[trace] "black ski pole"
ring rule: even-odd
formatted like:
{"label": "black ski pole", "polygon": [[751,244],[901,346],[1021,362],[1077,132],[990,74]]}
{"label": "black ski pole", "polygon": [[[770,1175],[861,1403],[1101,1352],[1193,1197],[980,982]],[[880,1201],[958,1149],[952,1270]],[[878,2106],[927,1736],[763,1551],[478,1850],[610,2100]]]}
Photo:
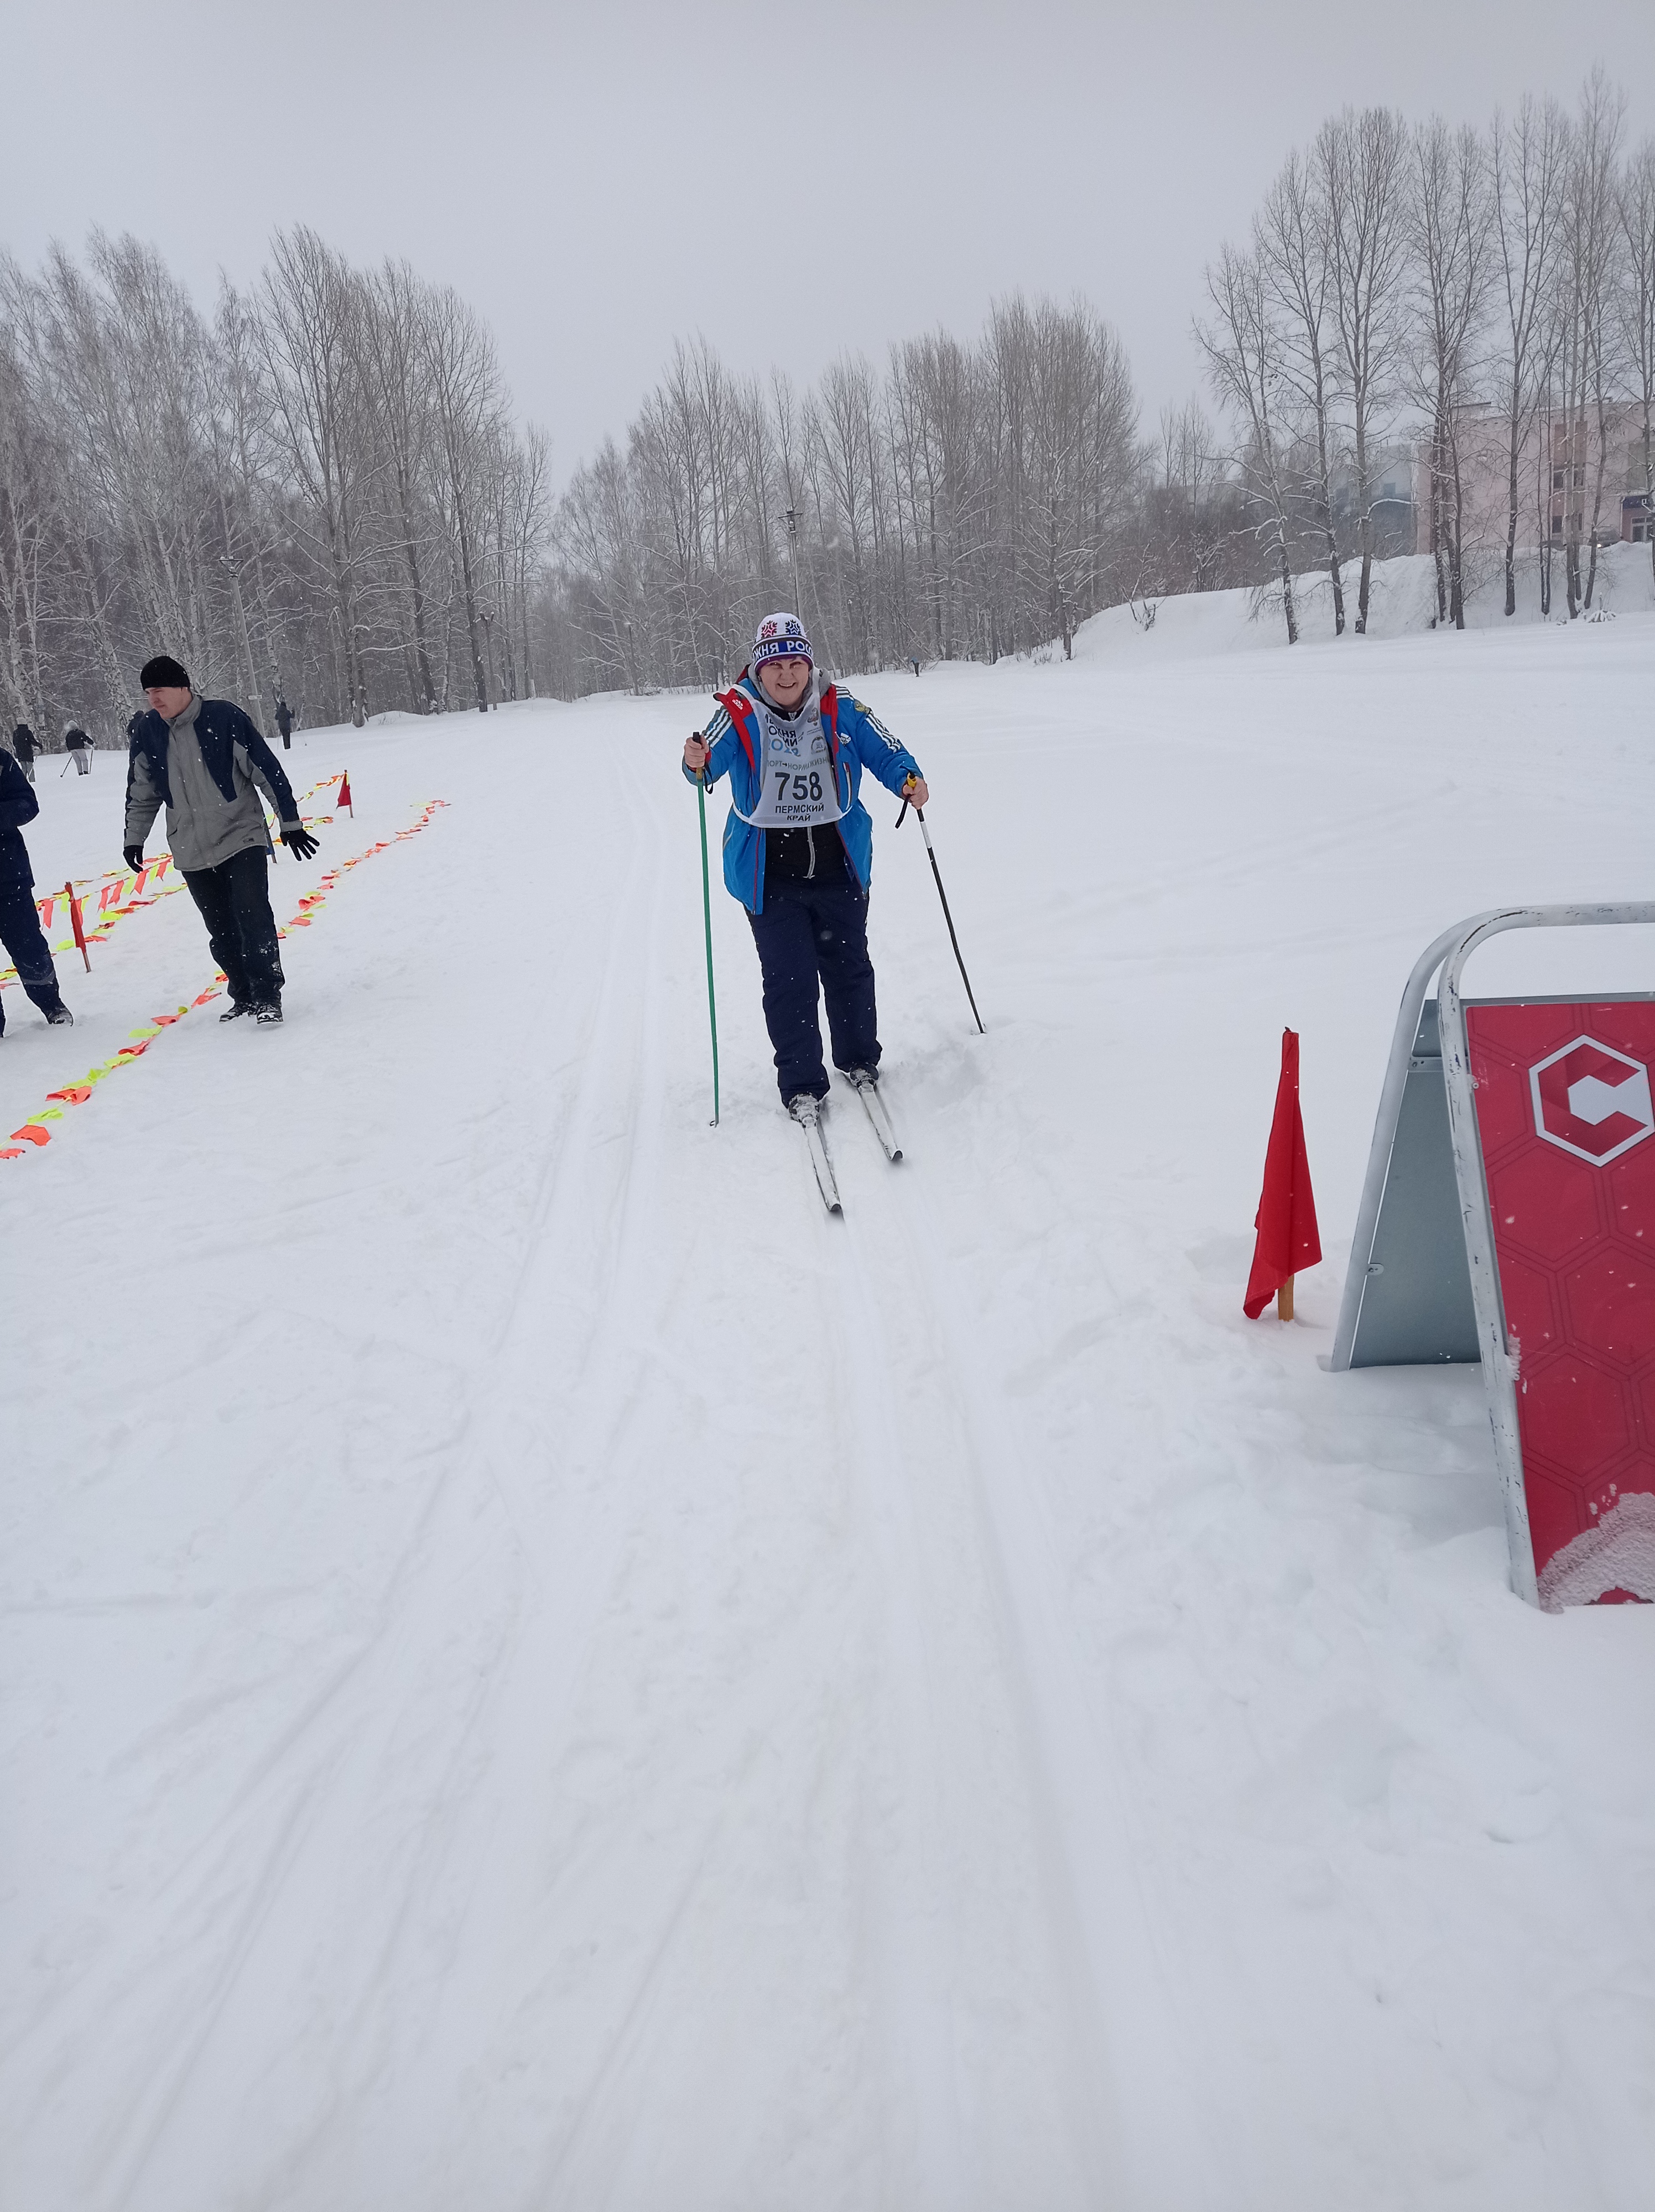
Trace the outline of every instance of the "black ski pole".
{"label": "black ski pole", "polygon": [[[915,805],[914,811],[919,822],[938,891],[955,957],[959,969],[979,1034],[986,1034],[960,951],[955,930],[922,809]],[[896,826],[899,829],[911,802],[905,795]]]}

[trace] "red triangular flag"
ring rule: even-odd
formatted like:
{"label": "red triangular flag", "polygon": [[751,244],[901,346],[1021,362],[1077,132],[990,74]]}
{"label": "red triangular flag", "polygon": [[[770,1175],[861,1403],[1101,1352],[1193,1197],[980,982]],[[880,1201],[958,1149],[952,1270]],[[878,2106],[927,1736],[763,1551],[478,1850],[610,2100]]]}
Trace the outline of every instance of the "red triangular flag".
{"label": "red triangular flag", "polygon": [[340,786],[336,805],[350,811],[354,820],[354,807],[352,804],[347,771],[343,773],[340,781]]}
{"label": "red triangular flag", "polygon": [[1299,1101],[1299,1036],[1284,1029],[1281,1075],[1267,1152],[1263,1194],[1256,1221],[1257,1239],[1243,1310],[1249,1318],[1256,1318],[1272,1297],[1297,1273],[1321,1261],[1321,1250]]}

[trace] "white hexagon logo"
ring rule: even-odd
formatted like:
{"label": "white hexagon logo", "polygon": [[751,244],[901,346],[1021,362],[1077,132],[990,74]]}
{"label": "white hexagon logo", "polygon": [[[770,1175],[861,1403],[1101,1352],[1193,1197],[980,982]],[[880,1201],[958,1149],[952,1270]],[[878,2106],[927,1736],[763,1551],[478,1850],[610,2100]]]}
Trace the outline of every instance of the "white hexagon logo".
{"label": "white hexagon logo", "polygon": [[1529,1078],[1536,1133],[1545,1140],[1592,1164],[1603,1167],[1655,1132],[1655,1111],[1646,1065],[1583,1035],[1531,1067]]}

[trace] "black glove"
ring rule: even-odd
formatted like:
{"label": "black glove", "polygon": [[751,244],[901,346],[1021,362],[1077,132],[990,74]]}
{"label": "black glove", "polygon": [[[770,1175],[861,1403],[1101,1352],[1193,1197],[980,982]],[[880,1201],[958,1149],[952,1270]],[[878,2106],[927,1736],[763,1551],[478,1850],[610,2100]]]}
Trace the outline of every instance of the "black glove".
{"label": "black glove", "polygon": [[129,844],[123,848],[123,856],[128,871],[137,873],[142,870],[143,864],[143,849],[141,844]]}
{"label": "black glove", "polygon": [[319,848],[317,840],[301,826],[282,830],[282,841],[299,860],[307,860],[313,856]]}

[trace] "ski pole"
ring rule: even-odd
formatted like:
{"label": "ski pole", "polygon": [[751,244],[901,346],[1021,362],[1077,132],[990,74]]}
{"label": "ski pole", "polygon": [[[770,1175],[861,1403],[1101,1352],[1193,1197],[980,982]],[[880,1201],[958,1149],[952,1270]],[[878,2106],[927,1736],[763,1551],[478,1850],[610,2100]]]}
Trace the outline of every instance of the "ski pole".
{"label": "ski pole", "polygon": [[[913,809],[919,823],[938,891],[955,957],[959,969],[979,1034],[986,1034],[960,951],[955,930],[922,809],[916,805]],[[905,793],[896,827],[899,828],[911,802]]]}
{"label": "ski pole", "polygon": [[718,1127],[720,1114],[718,1048],[710,914],[710,896],[705,804],[705,769],[697,772],[697,783],[703,883],[703,907],[707,973],[712,1050],[715,1109],[712,1126]]}

